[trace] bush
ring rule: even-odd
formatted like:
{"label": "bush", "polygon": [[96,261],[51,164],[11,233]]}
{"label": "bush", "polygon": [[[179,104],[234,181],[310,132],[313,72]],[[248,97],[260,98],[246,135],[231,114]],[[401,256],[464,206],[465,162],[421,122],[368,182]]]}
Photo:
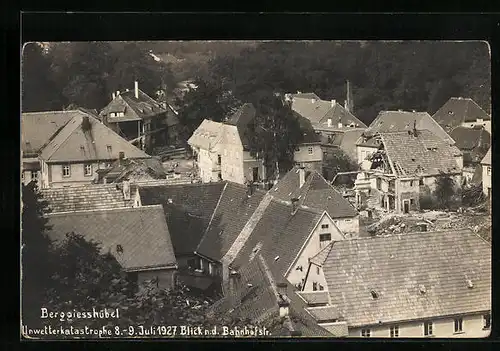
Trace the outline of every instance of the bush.
{"label": "bush", "polygon": [[419,199],[420,205],[421,210],[433,210],[437,208],[437,203],[433,198],[431,195],[425,194],[424,195],[420,195]]}

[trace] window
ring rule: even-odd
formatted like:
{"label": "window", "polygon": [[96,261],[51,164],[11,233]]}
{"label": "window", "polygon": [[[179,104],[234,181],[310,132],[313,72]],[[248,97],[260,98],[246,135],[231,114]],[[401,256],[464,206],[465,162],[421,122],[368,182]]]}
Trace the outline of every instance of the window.
{"label": "window", "polygon": [[213,275],[213,268],[214,268],[212,263],[208,263],[208,271],[209,275]]}
{"label": "window", "polygon": [[313,147],[308,147],[308,154],[311,155],[313,154]]}
{"label": "window", "polygon": [[70,177],[71,175],[71,165],[63,165],[62,169],[63,177]]}
{"label": "window", "polygon": [[327,234],[320,234],[320,242],[329,241],[331,241],[331,234],[329,233],[325,233]]}
{"label": "window", "polygon": [[105,146],[107,147],[107,152],[110,152],[111,154],[112,150],[112,146],[110,145]]}
{"label": "window", "polygon": [[329,225],[327,224],[322,224],[321,227],[323,229],[328,229],[329,227]]}
{"label": "window", "polygon": [[410,205],[413,206],[415,205],[415,200],[414,199],[410,199]]}
{"label": "window", "polygon": [[317,282],[313,282],[313,291],[317,291],[318,289],[318,287],[317,284],[318,286]]}
{"label": "window", "polygon": [[218,165],[221,165],[221,155],[218,155],[217,162]]}
{"label": "window", "polygon": [[413,181],[414,180],[410,181],[410,187],[413,187],[414,183]]}
{"label": "window", "polygon": [[319,285],[319,290],[322,291],[324,290],[324,288],[320,283]]}
{"label": "window", "polygon": [[433,326],[432,322],[424,322],[424,336],[432,336],[433,334]]}
{"label": "window", "polygon": [[364,337],[371,337],[371,330],[369,329],[362,329],[361,332],[361,336]]}
{"label": "window", "polygon": [[419,186],[423,186],[424,184],[423,178],[420,178],[419,181]]}
{"label": "window", "polygon": [[321,268],[317,267],[316,268],[317,275],[321,274],[320,273],[320,269]]}
{"label": "window", "polygon": [[92,164],[84,164],[84,175],[87,176],[92,176]]}
{"label": "window", "polygon": [[381,190],[381,186],[382,182],[381,178],[377,178],[376,181],[376,188],[379,190]]}
{"label": "window", "polygon": [[37,180],[38,178],[38,171],[31,171],[31,177],[32,179]]}
{"label": "window", "polygon": [[488,314],[483,315],[483,329],[490,329],[491,325],[491,316],[488,312]]}
{"label": "window", "polygon": [[457,333],[461,333],[463,330],[463,320],[462,318],[458,318],[454,320],[454,332]]}
{"label": "window", "polygon": [[487,175],[490,176],[491,174],[491,166],[488,166],[487,169]]}
{"label": "window", "polygon": [[24,178],[24,172],[21,172],[21,179],[24,181],[25,176]]}
{"label": "window", "polygon": [[394,326],[390,327],[390,337],[393,338],[399,337],[399,326]]}

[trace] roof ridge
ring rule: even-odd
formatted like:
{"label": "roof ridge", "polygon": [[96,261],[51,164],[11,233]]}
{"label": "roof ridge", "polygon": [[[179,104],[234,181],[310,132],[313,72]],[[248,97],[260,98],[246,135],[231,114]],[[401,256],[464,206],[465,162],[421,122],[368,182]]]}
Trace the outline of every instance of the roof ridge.
{"label": "roof ridge", "polygon": [[80,215],[89,213],[110,212],[139,211],[150,210],[155,209],[163,211],[163,206],[160,204],[156,205],[145,205],[137,207],[131,207],[127,206],[121,207],[117,207],[100,209],[82,210],[73,211],[57,212],[48,213],[44,216],[50,217],[59,216],[63,216],[61,215],[68,216],[69,214]]}
{"label": "roof ridge", "polygon": [[24,112],[20,113],[23,115],[30,114],[38,114],[57,113],[72,113],[77,112],[85,114],[90,114],[86,112],[79,109],[74,109],[70,110],[56,110],[42,111],[28,112]]}

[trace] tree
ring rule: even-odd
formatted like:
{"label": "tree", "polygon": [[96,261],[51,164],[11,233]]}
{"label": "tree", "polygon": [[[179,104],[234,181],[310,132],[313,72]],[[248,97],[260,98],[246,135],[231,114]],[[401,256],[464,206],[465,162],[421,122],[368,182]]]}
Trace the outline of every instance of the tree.
{"label": "tree", "polygon": [[333,180],[339,172],[346,172],[355,171],[359,169],[357,163],[352,160],[342,149],[336,149],[332,152],[327,154],[324,161],[323,168],[323,176],[328,180]]}
{"label": "tree", "polygon": [[58,91],[57,86],[54,81],[50,66],[50,57],[44,53],[43,48],[37,43],[29,43],[24,46],[22,54],[22,110],[26,112],[52,110],[60,108],[63,103]]}
{"label": "tree", "polygon": [[230,92],[223,90],[222,87],[214,83],[210,83],[204,80],[197,78],[193,83],[196,87],[188,90],[182,99],[178,99],[177,104],[180,106],[179,111],[179,119],[184,127],[185,139],[189,138],[197,127],[202,123],[204,119],[209,119],[218,122],[223,121],[234,109],[239,103]]}
{"label": "tree", "polygon": [[438,207],[441,209],[445,209],[450,208],[453,203],[455,194],[456,196],[455,185],[456,185],[454,179],[447,174],[441,172],[441,174],[437,177],[436,182],[436,187],[433,194],[436,199]]}
{"label": "tree", "polygon": [[47,224],[47,219],[43,217],[48,211],[47,202],[42,199],[39,193],[35,182],[32,182],[27,185],[23,185],[22,190],[22,240],[21,259],[22,269],[21,273],[22,291],[22,300],[23,322],[28,322],[32,325],[38,321],[40,308],[45,300],[46,287],[50,286],[51,274],[54,267],[54,263],[52,251],[52,244],[46,233],[49,228]]}
{"label": "tree", "polygon": [[280,96],[271,95],[261,99],[256,107],[256,116],[253,122],[249,126],[247,133],[250,154],[259,159],[263,160],[265,166],[269,169],[276,169],[276,164],[278,164],[278,168],[288,169],[292,163],[295,148],[303,139],[303,132],[299,121],[292,111],[289,105],[284,103]]}

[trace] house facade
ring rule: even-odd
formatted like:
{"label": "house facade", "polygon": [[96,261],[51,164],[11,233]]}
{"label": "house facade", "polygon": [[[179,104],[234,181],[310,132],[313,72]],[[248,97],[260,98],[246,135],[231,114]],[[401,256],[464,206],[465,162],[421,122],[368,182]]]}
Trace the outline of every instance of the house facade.
{"label": "house facade", "polygon": [[40,184],[42,188],[76,186],[94,183],[98,177],[98,170],[109,168],[113,162],[119,159],[121,155],[127,158],[145,159],[151,157],[112,131],[94,117],[78,115],[74,117],[55,133],[41,151],[38,157],[40,164]]}
{"label": "house facade", "polygon": [[491,184],[492,186],[491,175],[492,168],[491,161],[491,147],[481,162],[482,170],[482,185],[484,194],[488,197],[488,198],[491,203]]}
{"label": "house facade", "polygon": [[176,145],[178,141],[179,125],[177,116],[178,112],[171,106],[167,103],[159,103],[139,89],[137,80],[133,90],[128,89],[123,92],[118,91],[112,94],[112,101],[100,112],[99,116],[103,123],[128,141],[130,141],[141,149],[151,152],[155,146]]}
{"label": "house facade", "polygon": [[442,176],[450,177],[453,181],[455,188],[462,187],[463,156],[461,151],[456,147],[443,140],[430,131],[413,129],[413,131],[399,132],[378,133],[372,137],[379,145],[377,151],[370,155],[362,164],[362,169],[359,173],[354,186],[358,208],[375,207],[399,213],[406,213],[420,209],[420,199],[425,198],[431,198],[436,188],[438,179]]}
{"label": "house facade", "polygon": [[[334,242],[311,259],[304,288],[299,294],[308,305],[307,310],[321,326],[327,329],[339,324],[347,324],[346,336],[355,337],[485,337],[489,335],[491,326],[491,245],[470,230],[415,233]],[[379,269],[374,273],[373,262],[378,262]],[[477,261],[478,256],[485,258]]]}

